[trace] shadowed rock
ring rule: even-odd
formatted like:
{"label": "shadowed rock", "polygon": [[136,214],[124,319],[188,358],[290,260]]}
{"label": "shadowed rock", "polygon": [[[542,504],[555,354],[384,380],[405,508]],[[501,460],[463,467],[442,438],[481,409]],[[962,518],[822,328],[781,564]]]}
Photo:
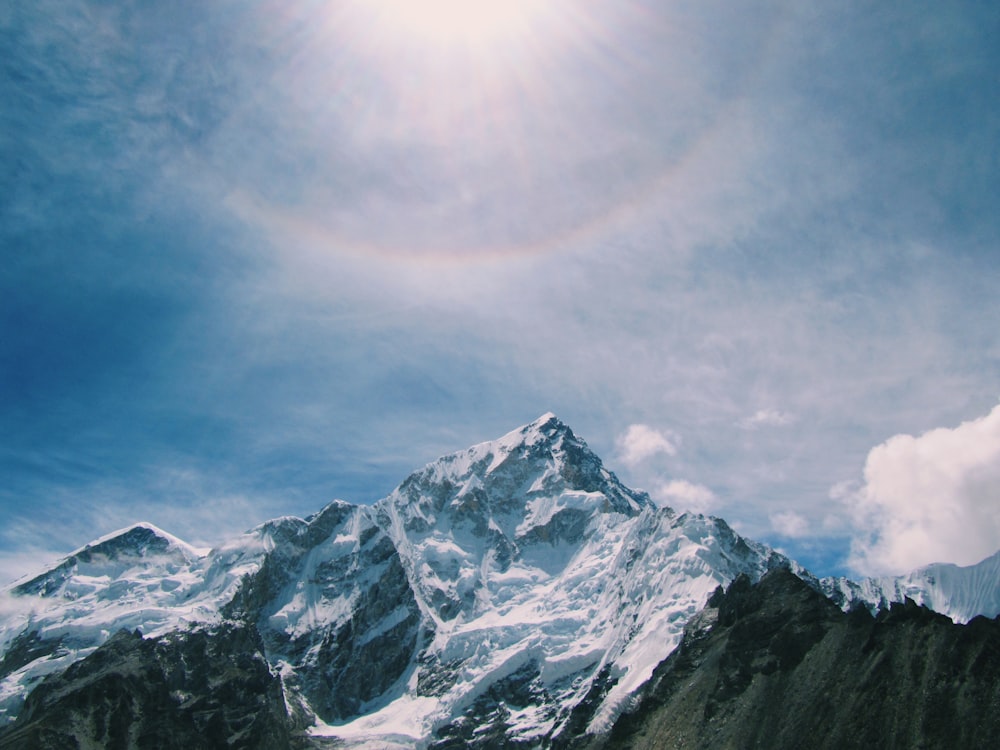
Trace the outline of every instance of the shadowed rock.
{"label": "shadowed rock", "polygon": [[176,633],[156,639],[143,639],[140,634],[120,631],[90,656],[46,680],[30,694],[17,721],[0,734],[0,746],[14,750],[63,750],[67,748],[148,748],[196,750],[222,747],[265,750],[296,747],[279,680],[270,670],[262,652],[262,644],[256,632],[243,626],[225,625],[214,629]]}
{"label": "shadowed rock", "polygon": [[577,746],[595,748],[843,748],[993,748],[1000,733],[1000,620],[977,618],[963,626],[911,602],[896,604],[873,618],[864,608],[845,613],[786,570],[775,570],[754,586],[744,577],[736,579],[725,593],[719,588],[705,611],[690,624],[681,646],[660,665],[641,692],[637,709],[621,716],[607,736],[580,741]]}

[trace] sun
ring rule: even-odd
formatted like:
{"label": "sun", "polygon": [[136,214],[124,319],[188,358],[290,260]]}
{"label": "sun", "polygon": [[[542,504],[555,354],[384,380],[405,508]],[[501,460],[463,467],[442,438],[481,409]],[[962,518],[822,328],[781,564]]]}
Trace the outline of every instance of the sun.
{"label": "sun", "polygon": [[489,45],[528,32],[546,6],[545,0],[368,0],[366,4],[376,17],[378,23],[396,35],[408,37],[413,41],[439,45],[461,44],[471,46]]}

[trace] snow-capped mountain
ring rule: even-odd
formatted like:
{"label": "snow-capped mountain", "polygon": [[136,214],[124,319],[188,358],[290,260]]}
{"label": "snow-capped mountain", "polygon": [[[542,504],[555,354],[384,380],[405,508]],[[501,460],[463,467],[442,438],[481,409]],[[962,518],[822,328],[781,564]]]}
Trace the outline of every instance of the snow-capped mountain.
{"label": "snow-capped mountain", "polygon": [[993,555],[974,565],[961,567],[953,564],[938,563],[919,568],[905,575],[866,578],[856,582],[845,578],[824,578],[820,580],[820,589],[831,599],[847,610],[856,603],[863,603],[872,611],[885,608],[894,602],[902,602],[908,598],[921,605],[947,616],[957,623],[964,623],[979,615],[993,618],[1000,614],[1000,550]]}
{"label": "snow-capped mountain", "polygon": [[[84,546],[53,568],[8,590],[0,631],[0,724],[9,723],[21,712],[27,695],[49,675],[66,674],[61,685],[24,709],[37,716],[48,698],[65,695],[91,668],[67,672],[67,667],[93,654],[121,630],[142,632],[138,644],[116,639],[112,653],[175,675],[192,644],[223,637],[254,645],[279,684],[290,725],[321,745],[329,737],[352,747],[485,747],[510,742],[549,747],[609,727],[652,671],[679,643],[685,627],[717,587],[743,574],[754,582],[774,568],[787,568],[815,586],[840,591],[842,604],[867,596],[865,584],[819,581],[779,553],[737,535],[723,520],[656,507],[645,494],[626,488],[567,426],[550,414],[503,437],[445,457],[416,472],[373,507],[336,501],[308,519],[283,518],[270,521],[211,551],[197,550],[148,524],[138,525]],[[913,579],[932,605],[934,587],[949,576]],[[183,690],[175,690],[180,706],[195,700]],[[210,672],[212,650],[197,646]],[[888,599],[911,591],[880,589]]]}

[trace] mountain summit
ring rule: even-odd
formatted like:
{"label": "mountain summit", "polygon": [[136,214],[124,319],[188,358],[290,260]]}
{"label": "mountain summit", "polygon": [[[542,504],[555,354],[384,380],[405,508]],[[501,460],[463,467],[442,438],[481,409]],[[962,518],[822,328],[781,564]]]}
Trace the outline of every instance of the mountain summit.
{"label": "mountain summit", "polygon": [[551,414],[495,440],[442,458],[410,476],[386,498],[373,506],[378,523],[389,531],[408,568],[409,575],[426,611],[439,626],[462,613],[467,620],[496,596],[509,597],[524,575],[530,579],[559,573],[598,526],[600,515],[634,517],[650,505],[647,495],[627,489],[571,430]]}
{"label": "mountain summit", "polygon": [[[105,728],[87,741],[108,744],[123,712],[135,718],[153,711],[164,720],[135,721],[135,731],[190,737],[202,732],[239,747],[262,747],[253,738],[299,738],[304,745],[360,747],[427,747],[564,746],[608,729],[684,635],[685,625],[702,610],[713,591],[742,575],[752,583],[774,569],[790,570],[818,590],[823,585],[864,598],[846,584],[819,581],[779,553],[739,535],[720,519],[655,507],[644,493],[627,489],[570,428],[548,414],[500,438],[441,458],[412,474],[385,498],[368,507],[335,500],[310,518],[275,518],[204,554],[146,524],[136,526],[85,546],[54,567],[8,591],[15,604],[0,620],[0,721],[29,748],[51,735],[54,748],[83,726]],[[212,684],[229,684],[231,704],[201,693]],[[142,689],[118,689],[140,672]],[[243,656],[236,672],[226,662],[235,650]]]}

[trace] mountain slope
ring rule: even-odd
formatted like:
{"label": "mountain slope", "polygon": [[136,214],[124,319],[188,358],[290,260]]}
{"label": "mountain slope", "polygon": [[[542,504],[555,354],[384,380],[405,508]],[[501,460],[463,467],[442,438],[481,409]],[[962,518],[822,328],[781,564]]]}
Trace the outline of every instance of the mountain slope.
{"label": "mountain slope", "polygon": [[979,617],[963,626],[912,602],[894,604],[875,619],[863,607],[846,614],[788,571],[776,570],[754,585],[742,577],[714,595],[708,607],[690,626],[679,648],[656,669],[652,680],[638,694],[637,707],[620,717],[609,734],[579,744],[588,748],[774,748],[830,748],[993,747],[1000,728],[1000,621]]}

